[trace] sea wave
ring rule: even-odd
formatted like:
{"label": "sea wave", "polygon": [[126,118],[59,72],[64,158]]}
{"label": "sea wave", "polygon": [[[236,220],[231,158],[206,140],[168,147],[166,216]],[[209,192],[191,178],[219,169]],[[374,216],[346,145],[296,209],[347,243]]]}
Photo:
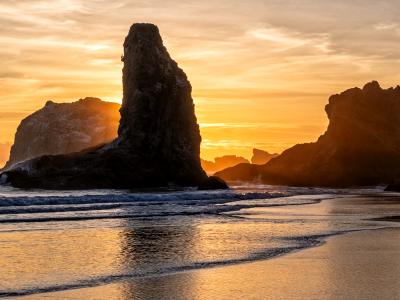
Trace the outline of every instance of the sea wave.
{"label": "sea wave", "polygon": [[[137,193],[126,191],[98,190],[90,191],[27,191],[0,187],[0,223],[18,223],[75,221],[138,218],[168,217],[173,216],[214,215],[237,211],[248,208],[293,205],[311,204],[341,193],[349,195],[348,189],[344,191],[331,189],[258,186],[249,187],[237,187],[233,189],[216,191],[198,191],[190,190],[180,191]],[[363,190],[363,194],[376,192],[376,188],[369,190]],[[360,194],[358,190],[353,193]]]}

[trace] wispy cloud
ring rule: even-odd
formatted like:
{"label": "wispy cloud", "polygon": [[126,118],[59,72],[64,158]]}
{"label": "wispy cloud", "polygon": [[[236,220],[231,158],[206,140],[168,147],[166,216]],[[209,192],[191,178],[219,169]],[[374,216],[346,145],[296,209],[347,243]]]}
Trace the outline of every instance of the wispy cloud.
{"label": "wispy cloud", "polygon": [[304,47],[306,46],[314,48],[323,52],[329,52],[329,47],[330,43],[329,34],[325,33],[319,34],[307,34],[289,30],[290,29],[275,27],[268,26],[260,28],[251,29],[246,32],[248,36],[274,44],[278,51],[285,51],[293,48]]}
{"label": "wispy cloud", "polygon": [[385,22],[381,22],[377,24],[376,24],[373,26],[375,30],[381,31],[397,29],[399,28],[399,24],[398,23],[394,23],[390,22],[390,23]]}

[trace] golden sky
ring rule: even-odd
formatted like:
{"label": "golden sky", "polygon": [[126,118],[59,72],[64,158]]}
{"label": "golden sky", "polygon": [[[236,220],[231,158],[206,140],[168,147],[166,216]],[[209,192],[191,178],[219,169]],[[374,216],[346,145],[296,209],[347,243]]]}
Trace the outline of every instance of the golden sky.
{"label": "golden sky", "polygon": [[276,153],[296,143],[313,141],[324,131],[327,124],[324,108],[330,95],[355,86],[361,86],[368,81],[376,79],[385,87],[397,85],[400,81],[400,5],[399,1],[341,0],[332,1],[318,0],[179,1],[155,0],[0,0],[0,142],[11,142],[20,119],[41,107],[50,99],[59,102],[69,102],[88,96],[95,96],[106,100],[120,102],[122,93],[121,78],[122,64],[120,60],[123,40],[131,24],[137,22],[150,22],[158,25],[165,43],[171,55],[186,72],[193,86],[193,95],[203,138],[202,156],[209,159],[221,154],[237,154],[250,157],[253,146]]}

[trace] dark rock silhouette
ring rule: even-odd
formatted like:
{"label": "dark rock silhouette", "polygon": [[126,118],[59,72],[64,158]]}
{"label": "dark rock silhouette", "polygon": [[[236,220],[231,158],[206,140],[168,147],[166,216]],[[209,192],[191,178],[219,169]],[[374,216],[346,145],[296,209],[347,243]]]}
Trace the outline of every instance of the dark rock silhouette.
{"label": "dark rock silhouette", "polygon": [[230,167],[237,165],[241,163],[248,163],[250,162],[246,159],[242,157],[234,155],[225,155],[220,157],[216,157],[213,163],[213,161],[203,160],[202,158],[201,163],[203,169],[210,173],[213,173],[224,169]]}
{"label": "dark rock silhouette", "polygon": [[386,186],[385,191],[398,192],[400,192],[400,181],[398,180],[396,180]]}
{"label": "dark rock silhouette", "polygon": [[261,165],[265,164],[271,160],[273,158],[279,156],[276,153],[272,154],[266,151],[254,148],[253,151],[253,155],[251,159],[251,163],[254,164]]}
{"label": "dark rock silhouette", "polygon": [[221,171],[215,173],[215,176],[227,181],[232,181],[253,182],[260,182],[261,178],[261,172],[262,170],[260,165],[253,164],[247,163],[242,163],[235,166],[227,168]]}
{"label": "dark rock silhouette", "polygon": [[23,187],[36,187],[54,189],[101,188],[135,188],[162,187],[170,185],[187,186],[197,186],[206,180],[207,176],[201,167],[199,155],[201,138],[194,111],[194,106],[191,94],[191,86],[185,74],[170,57],[163,44],[157,26],[150,24],[133,24],[124,42],[123,95],[120,124],[117,139],[110,144],[78,153],[53,156],[43,156],[17,165],[1,175],[14,186]]}
{"label": "dark rock silhouette", "polygon": [[0,143],[0,168],[7,162],[8,158],[9,158],[11,145],[8,143]]}
{"label": "dark rock silhouette", "polygon": [[249,181],[259,178],[263,183],[302,186],[362,186],[389,183],[400,177],[400,87],[386,89],[382,89],[378,82],[374,81],[365,85],[363,89],[353,88],[336,95],[331,96],[325,109],[330,122],[327,131],[314,143],[300,144],[288,149],[281,154],[256,170],[249,166],[239,166],[216,173],[216,175],[226,180],[243,179],[240,168],[244,168],[248,175],[245,180]]}
{"label": "dark rock silhouette", "polygon": [[218,177],[214,176],[210,176],[210,177],[199,185],[198,189],[201,190],[212,190],[223,189],[227,189],[229,188],[225,181]]}
{"label": "dark rock silhouette", "polygon": [[97,98],[88,97],[72,103],[55,103],[49,100],[44,107],[22,120],[17,129],[14,143],[11,149],[10,157],[5,167],[9,169],[13,164],[44,155],[53,155],[77,152],[90,147],[110,142],[116,138],[118,129],[120,116],[118,111],[120,107],[118,103],[104,102]]}

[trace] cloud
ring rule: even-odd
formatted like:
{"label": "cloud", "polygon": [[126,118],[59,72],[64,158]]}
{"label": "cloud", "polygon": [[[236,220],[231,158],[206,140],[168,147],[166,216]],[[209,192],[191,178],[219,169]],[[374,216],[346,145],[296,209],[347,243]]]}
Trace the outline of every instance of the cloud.
{"label": "cloud", "polygon": [[330,42],[329,38],[329,34],[308,34],[300,33],[295,31],[291,31],[285,28],[267,27],[260,27],[262,28],[251,29],[246,32],[247,35],[263,41],[269,42],[276,45],[279,51],[285,51],[289,49],[307,46],[311,47],[323,52],[329,52],[329,46]]}
{"label": "cloud", "polygon": [[400,26],[399,25],[398,23],[392,23],[383,22],[376,24],[373,26],[375,30],[380,31],[396,29]]}
{"label": "cloud", "polygon": [[120,55],[124,38],[132,22],[152,22],[158,25],[168,50],[187,74],[192,84],[198,118],[202,125],[203,139],[212,142],[223,140],[236,140],[243,145],[270,145],[276,152],[294,142],[311,140],[320,134],[326,124],[324,107],[329,95],[354,86],[362,86],[367,80],[378,79],[385,87],[400,83],[399,21],[400,5],[396,0],[379,1],[367,0],[319,0],[250,0],[245,2],[237,0],[204,1],[118,0],[1,0],[0,6],[0,58],[2,65],[0,72],[0,113],[0,125],[6,140],[11,140],[22,114],[6,115],[10,110],[31,112],[41,107],[46,100],[71,101],[90,95],[117,102],[122,96]]}
{"label": "cloud", "polygon": [[0,79],[15,79],[22,78],[23,76],[23,74],[19,72],[9,71],[0,71]]}

